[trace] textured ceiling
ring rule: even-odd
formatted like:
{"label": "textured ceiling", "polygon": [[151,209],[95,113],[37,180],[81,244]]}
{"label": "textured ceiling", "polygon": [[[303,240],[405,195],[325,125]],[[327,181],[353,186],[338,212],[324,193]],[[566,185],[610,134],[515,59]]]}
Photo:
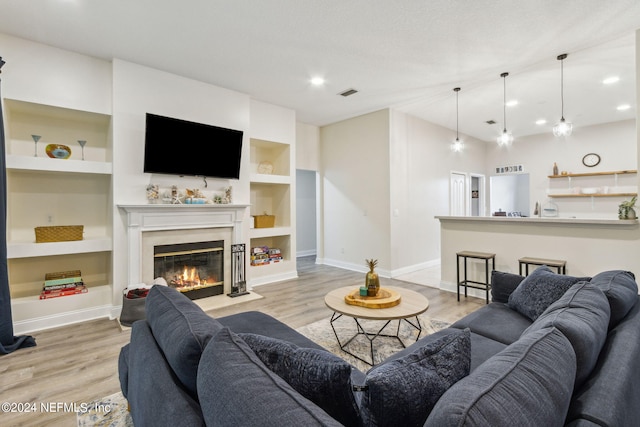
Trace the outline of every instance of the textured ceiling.
{"label": "textured ceiling", "polygon": [[[507,99],[517,98],[520,105],[507,109],[507,124],[516,137],[548,131],[560,115],[560,65],[556,55],[570,53],[565,62],[565,117],[576,126],[636,118],[634,33],[640,26],[640,2],[636,0],[521,0],[397,0],[191,0],[182,2],[163,0],[0,0],[0,32],[109,60],[119,58],[246,93],[257,99],[294,109],[300,122],[323,125],[390,106],[455,130],[455,87],[460,86],[460,132],[490,141],[502,130],[502,72],[510,72],[507,82]],[[617,85],[603,87],[601,79],[613,73],[622,77]],[[309,78],[322,75],[327,81],[323,87],[311,87]],[[351,87],[360,92],[347,98],[336,95]],[[629,111],[619,112],[614,107],[623,102],[633,106]],[[545,117],[550,123],[540,127],[533,122]],[[492,119],[499,123],[491,126],[483,122]],[[4,57],[9,68],[11,58]]]}

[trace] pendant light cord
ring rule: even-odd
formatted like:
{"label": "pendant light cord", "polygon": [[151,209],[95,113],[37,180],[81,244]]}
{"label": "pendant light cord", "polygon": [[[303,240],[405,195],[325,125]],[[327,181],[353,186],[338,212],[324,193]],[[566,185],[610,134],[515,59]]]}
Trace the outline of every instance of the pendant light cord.
{"label": "pendant light cord", "polygon": [[564,97],[563,86],[564,88],[563,79],[563,64],[564,58],[560,59],[561,65],[561,121],[564,121]]}
{"label": "pendant light cord", "polygon": [[506,77],[509,75],[506,72],[501,74],[501,76],[503,79],[503,125],[504,123],[503,133],[507,133],[506,114]]}

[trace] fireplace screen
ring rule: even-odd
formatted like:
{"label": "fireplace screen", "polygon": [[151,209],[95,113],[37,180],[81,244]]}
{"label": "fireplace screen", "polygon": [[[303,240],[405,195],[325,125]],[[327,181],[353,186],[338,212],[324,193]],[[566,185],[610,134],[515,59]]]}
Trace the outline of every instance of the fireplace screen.
{"label": "fireplace screen", "polygon": [[223,293],[224,285],[224,241],[202,242],[154,246],[154,277],[162,277],[166,280],[168,285],[182,292],[192,299],[202,298]]}

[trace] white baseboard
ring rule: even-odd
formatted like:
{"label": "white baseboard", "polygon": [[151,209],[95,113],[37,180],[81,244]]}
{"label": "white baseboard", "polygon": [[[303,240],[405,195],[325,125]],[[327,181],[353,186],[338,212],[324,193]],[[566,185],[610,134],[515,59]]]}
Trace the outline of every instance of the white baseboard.
{"label": "white baseboard", "polygon": [[437,267],[441,264],[441,260],[439,258],[434,260],[428,261],[421,263],[408,266],[397,269],[391,271],[391,277],[395,278],[396,277],[402,275],[411,273],[429,268]]}
{"label": "white baseboard", "polygon": [[313,256],[317,255],[317,250],[314,249],[310,250],[299,251],[296,253],[296,257],[300,257]]}
{"label": "white baseboard", "polygon": [[94,307],[66,312],[37,318],[33,318],[26,320],[14,322],[14,334],[18,335],[72,324],[102,318],[108,318],[113,319],[112,314],[115,307],[111,305],[105,305]]}
{"label": "white baseboard", "polygon": [[289,272],[280,274],[276,274],[258,278],[249,280],[248,285],[250,291],[254,287],[266,284],[288,280],[298,278],[297,271]]}
{"label": "white baseboard", "polygon": [[[366,265],[362,264],[363,265],[336,260],[324,258],[322,263],[331,266],[345,269],[358,272],[365,273],[369,271]],[[380,277],[391,278],[391,271],[384,269],[376,268],[375,272],[376,271]]]}

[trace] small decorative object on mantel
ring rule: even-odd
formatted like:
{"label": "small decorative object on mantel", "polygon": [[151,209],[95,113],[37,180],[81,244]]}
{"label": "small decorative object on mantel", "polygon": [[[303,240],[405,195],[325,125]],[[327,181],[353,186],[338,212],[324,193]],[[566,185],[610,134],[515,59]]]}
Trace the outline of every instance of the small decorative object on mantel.
{"label": "small decorative object on mantel", "polygon": [[50,158],[63,159],[68,159],[71,155],[71,150],[68,146],[60,144],[48,144],[45,148],[45,152]]}
{"label": "small decorative object on mantel", "polygon": [[232,202],[232,193],[233,187],[231,186],[224,188],[224,195],[222,201],[223,204],[231,204]]}
{"label": "small decorative object on mantel", "polygon": [[376,296],[380,288],[380,282],[378,274],[374,270],[377,265],[378,261],[373,259],[369,260],[366,260],[370,271],[366,273],[365,285],[368,290],[368,296]]}
{"label": "small decorative object on mantel", "polygon": [[629,201],[624,201],[619,205],[618,214],[619,219],[636,219],[636,213],[634,209],[637,200],[637,196],[633,196],[633,198]]}
{"label": "small decorative object on mantel", "polygon": [[182,204],[182,203],[179,197],[178,190],[176,185],[172,185],[171,190],[171,204]]}
{"label": "small decorative object on mantel", "polygon": [[201,191],[202,190],[195,188],[197,189],[186,189],[186,193],[185,204],[206,204],[206,198],[204,195]]}
{"label": "small decorative object on mantel", "polygon": [[146,188],[146,196],[149,203],[153,204],[158,203],[159,199],[159,186],[156,184],[149,184]]}
{"label": "small decorative object on mantel", "polygon": [[554,162],[553,167],[553,175],[556,176],[559,174],[559,170],[556,162]]}

